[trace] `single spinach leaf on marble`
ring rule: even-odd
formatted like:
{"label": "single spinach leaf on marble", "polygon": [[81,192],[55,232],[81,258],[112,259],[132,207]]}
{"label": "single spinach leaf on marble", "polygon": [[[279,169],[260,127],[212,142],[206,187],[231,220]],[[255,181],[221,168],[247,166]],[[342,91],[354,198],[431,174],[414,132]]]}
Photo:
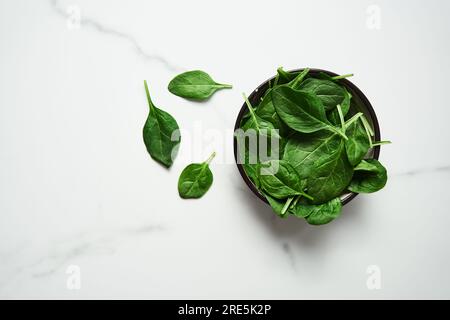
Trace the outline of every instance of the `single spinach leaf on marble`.
{"label": "single spinach leaf on marble", "polygon": [[321,101],[326,111],[334,109],[337,105],[342,103],[345,97],[345,90],[338,84],[334,82],[329,80],[325,80],[314,78],[308,78],[301,83],[299,89],[313,94],[317,96]]}
{"label": "single spinach leaf on marble", "polygon": [[297,205],[293,213],[300,217],[304,217],[309,224],[314,225],[323,225],[328,223],[337,218],[341,214],[342,210],[342,204],[340,199],[341,198],[337,197],[325,203],[317,205]]}
{"label": "single spinach leaf on marble", "polygon": [[148,152],[152,158],[166,167],[170,167],[172,165],[173,161],[177,154],[178,148],[181,138],[178,125],[175,119],[168,113],[156,107],[153,103],[151,99],[147,83],[145,80],[144,85],[149,106],[149,113],[143,129],[143,138]]}
{"label": "single spinach leaf on marble", "polygon": [[211,171],[209,167],[210,161],[216,156],[214,151],[209,158],[205,162],[201,163],[194,163],[189,165],[184,169],[180,175],[178,182],[178,190],[180,197],[185,198],[200,198],[208,191],[211,186],[213,182],[213,176]]}
{"label": "single spinach leaf on marble", "polygon": [[361,162],[361,161],[367,153],[370,147],[370,141],[363,124],[361,120],[362,119],[358,119],[346,127],[346,134],[348,138],[345,142],[345,147],[348,159],[350,163],[354,166]]}
{"label": "single spinach leaf on marble", "polygon": [[260,179],[263,190],[272,196],[278,199],[282,199],[298,195],[301,195],[312,200],[310,196],[304,192],[305,181],[301,180],[295,169],[288,163],[282,160],[272,160],[261,164]]}
{"label": "single spinach leaf on marble", "polygon": [[199,70],[195,70],[182,73],[178,75],[170,81],[168,86],[168,90],[172,93],[178,96],[185,98],[197,100],[203,100],[207,99],[215,92],[220,89],[227,88],[232,88],[232,85],[226,84],[221,84],[214,81],[206,72]]}
{"label": "single spinach leaf on marble", "polygon": [[322,102],[318,99],[316,95],[308,92],[294,90],[286,86],[282,86],[272,89],[272,95],[273,103],[278,116],[291,128],[299,132],[310,133],[322,130],[327,130],[341,135],[346,139],[345,135],[340,129],[333,126],[326,117],[325,111]]}
{"label": "single spinach leaf on marble", "polygon": [[383,188],[387,181],[387,170],[378,160],[374,159],[366,159],[368,160],[363,160],[354,168],[355,172],[350,184],[348,187],[348,190],[358,193],[370,193],[375,192]]}

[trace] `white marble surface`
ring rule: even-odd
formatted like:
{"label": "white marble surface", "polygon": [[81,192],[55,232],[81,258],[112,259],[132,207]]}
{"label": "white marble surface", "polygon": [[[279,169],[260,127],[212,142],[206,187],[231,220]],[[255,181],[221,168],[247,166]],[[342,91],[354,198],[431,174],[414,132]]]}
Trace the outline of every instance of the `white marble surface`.
{"label": "white marble surface", "polygon": [[[294,298],[450,298],[450,210],[447,202],[450,177],[448,83],[450,47],[449,1],[443,1],[129,1],[63,1],[1,0],[0,7],[0,298]],[[376,194],[360,196],[346,206],[342,217],[327,226],[314,227],[294,218],[280,220],[246,188],[232,160],[232,128],[242,101],[241,91],[250,92],[281,65],[288,69],[309,66],[355,75],[352,81],[366,93],[379,117],[383,136],[395,143],[382,148],[381,159],[391,174],[386,188]],[[169,172],[156,164],[147,154],[140,134],[147,112],[142,79],[148,79],[155,103],[174,115],[185,132],[179,157]],[[233,83],[234,89],[220,91],[207,103],[188,102],[170,94],[166,88],[169,80],[181,70],[205,69],[219,81]],[[214,148],[219,153],[212,166],[216,182],[206,196],[198,201],[184,201],[178,197],[176,187],[178,175],[187,162],[204,160]],[[381,289],[370,291],[366,284],[369,265],[377,265],[381,272]],[[74,265],[81,269],[81,289],[69,290],[67,268]],[[380,9],[380,30],[367,23],[369,5]],[[77,9],[82,13],[79,28],[76,19]]]}

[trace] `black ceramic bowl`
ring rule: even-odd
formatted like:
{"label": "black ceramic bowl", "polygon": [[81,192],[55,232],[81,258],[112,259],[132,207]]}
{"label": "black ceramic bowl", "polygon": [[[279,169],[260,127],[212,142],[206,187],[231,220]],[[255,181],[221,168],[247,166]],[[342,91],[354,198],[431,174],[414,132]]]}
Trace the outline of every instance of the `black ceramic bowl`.
{"label": "black ceramic bowl", "polygon": [[[345,86],[347,90],[351,93],[354,105],[353,112],[362,112],[372,126],[375,134],[375,141],[380,141],[380,131],[378,121],[374,110],[369,101],[359,88],[350,81],[346,79],[341,79],[340,83]],[[250,179],[246,174],[242,165],[237,160],[237,139],[234,137],[234,156],[239,171],[243,179],[252,192],[264,202],[268,203],[264,196],[259,191]],[[261,84],[250,94],[248,98],[252,105],[257,105],[269,86],[269,82],[273,82],[276,77],[272,77]],[[237,117],[235,125],[235,131],[240,128],[242,118],[247,114],[248,108],[244,102]],[[344,192],[340,197],[343,205],[347,203],[357,196],[357,193],[349,192]],[[379,159],[380,147],[377,146],[369,150],[368,157],[375,159]],[[309,74],[314,76],[322,72],[332,76],[337,76],[337,74],[326,70],[316,69],[310,69]],[[292,73],[299,73],[304,69],[297,69],[288,71]]]}

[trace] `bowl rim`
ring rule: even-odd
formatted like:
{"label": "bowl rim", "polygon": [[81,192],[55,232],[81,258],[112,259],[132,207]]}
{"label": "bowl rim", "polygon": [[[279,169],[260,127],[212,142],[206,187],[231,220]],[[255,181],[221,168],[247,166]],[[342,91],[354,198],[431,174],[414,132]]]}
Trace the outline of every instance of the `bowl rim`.
{"label": "bowl rim", "polygon": [[[381,136],[379,124],[376,114],[369,100],[358,87],[346,78],[338,80],[359,97],[369,114],[373,125],[375,141],[381,141]],[[237,160],[237,139],[234,134],[233,139],[233,145],[235,162],[239,172],[244,181],[251,191],[261,200],[267,204],[269,204],[266,198],[261,194],[245,172],[243,166]],[[256,87],[248,97],[249,101],[253,102],[256,95],[261,93],[262,90],[266,91],[268,89],[269,83],[275,79],[276,75],[261,83],[257,88]],[[234,132],[240,128],[240,124],[242,119],[247,112],[247,108],[245,100],[237,116],[234,128]],[[344,197],[340,196],[341,198],[342,205],[345,205],[355,198],[359,194],[354,192],[349,192]],[[338,74],[327,70],[315,68],[309,68],[309,72],[313,74],[325,73],[331,76],[338,76]],[[380,146],[375,146],[373,149],[373,154],[372,159],[379,159],[380,150]],[[304,70],[304,68],[285,71],[291,73],[298,73]]]}

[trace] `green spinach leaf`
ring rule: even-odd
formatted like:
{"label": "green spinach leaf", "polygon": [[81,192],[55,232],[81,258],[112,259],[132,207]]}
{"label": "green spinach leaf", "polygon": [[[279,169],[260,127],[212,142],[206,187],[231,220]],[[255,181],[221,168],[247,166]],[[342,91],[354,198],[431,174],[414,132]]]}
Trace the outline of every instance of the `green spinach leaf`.
{"label": "green spinach leaf", "polygon": [[344,191],[349,184],[353,175],[353,168],[347,158],[343,139],[333,139],[329,141],[329,152],[321,156],[318,160],[314,162],[314,167],[311,169],[310,174],[307,180],[307,193],[314,198],[313,204],[320,204],[338,196]]}
{"label": "green spinach leaf", "polygon": [[[249,165],[245,166],[251,171],[249,167],[253,166],[256,162],[265,161],[269,159],[280,159],[280,155],[283,147],[278,131],[271,122],[265,120],[259,117],[255,112],[247,97],[243,94],[246,103],[249,110],[250,116],[240,128],[245,132],[238,132],[238,134],[244,134],[243,138],[238,136],[239,152],[245,151],[245,163]],[[247,135],[250,139],[248,149],[245,143],[245,138]],[[250,143],[254,143],[255,145],[250,146]],[[254,135],[253,139],[250,138]]]}
{"label": "green spinach leaf", "polygon": [[314,225],[321,225],[326,224],[337,218],[341,214],[342,208],[342,204],[340,199],[337,197],[327,202],[319,205],[303,205],[299,204],[293,209],[291,209],[293,214],[299,217],[304,217],[309,224]]}
{"label": "green spinach leaf", "polygon": [[334,82],[329,80],[324,80],[313,78],[309,78],[304,81],[300,85],[299,89],[313,94],[317,96],[321,101],[326,111],[334,109],[338,104],[342,104],[345,97],[345,90],[341,86]]}
{"label": "green spinach leaf", "polygon": [[378,160],[374,159],[366,159],[368,160],[363,160],[354,168],[355,172],[354,176],[349,186],[348,185],[348,190],[358,193],[370,193],[375,192],[383,188],[387,181],[387,170]]}
{"label": "green spinach leaf", "polygon": [[261,186],[268,194],[278,199],[282,199],[298,195],[302,195],[310,199],[313,198],[304,192],[305,182],[301,180],[294,168],[288,163],[282,160],[272,160],[262,164],[260,176]]}
{"label": "green spinach leaf", "polygon": [[145,89],[149,106],[149,113],[143,129],[143,137],[147,150],[151,157],[166,167],[170,167],[172,165],[173,161],[177,154],[179,145],[181,138],[178,125],[175,119],[168,113],[154,106],[154,105],[150,97],[148,86],[146,81],[144,81]]}
{"label": "green spinach leaf", "polygon": [[276,112],[273,103],[271,93],[272,89],[268,89],[268,92],[255,110],[255,112],[260,118],[273,124],[274,128],[278,129],[281,136],[285,136],[288,133],[289,129],[280,118]]}
{"label": "green spinach leaf", "polygon": [[[248,108],[250,116],[241,125],[241,129],[245,132],[238,132],[237,136],[238,150],[239,153],[244,153],[243,163],[242,164],[245,172],[255,185],[257,188],[260,185],[258,171],[259,170],[258,166],[260,161],[260,153],[265,152],[264,156],[272,158],[279,159],[280,155],[281,141],[278,132],[275,128],[272,123],[261,118],[257,115],[247,97],[243,94],[245,100]],[[272,148],[272,143],[271,139],[278,139],[276,148]],[[247,148],[245,137],[249,135],[248,147]],[[265,150],[259,150],[262,145],[266,146]],[[255,135],[253,139],[250,138],[253,133]],[[255,143],[256,145],[251,146],[250,143]],[[260,140],[265,139],[265,144]],[[242,137],[238,136],[243,133]]]}
{"label": "green spinach leaf", "polygon": [[260,190],[261,186],[258,173],[258,168],[257,164],[251,164],[247,162],[243,163],[242,162],[242,166],[246,175],[250,180],[253,185],[259,190]]}
{"label": "green spinach leaf", "polygon": [[[254,112],[263,119],[272,123],[279,131],[281,136],[287,136],[289,133],[289,129],[280,118],[277,113],[273,104],[272,96],[271,92],[273,88],[269,88],[265,93],[261,102]],[[297,75],[288,73],[289,75],[293,75],[293,77],[288,77],[285,75],[284,79],[287,80],[282,83],[287,82],[288,78],[292,80],[288,83],[286,85],[292,88],[297,88],[309,72],[308,67],[301,72]],[[284,71],[279,69],[278,72],[277,77],[279,76],[281,78]],[[277,79],[275,86],[280,84]]]}
{"label": "green spinach leaf", "polygon": [[295,78],[296,76],[296,74],[295,73],[291,73],[284,70],[283,67],[279,67],[277,70],[277,80],[274,84],[274,86],[279,85],[281,85],[289,82]]}
{"label": "green spinach leaf", "polygon": [[339,135],[325,131],[320,131],[312,134],[297,134],[289,139],[284,149],[283,160],[291,164],[297,171],[301,179],[308,179],[307,192],[315,199],[314,203],[321,203],[339,195],[345,188],[351,180],[353,170],[351,165],[348,161],[345,152],[344,142]]}
{"label": "green spinach leaf", "polygon": [[300,72],[297,76],[288,83],[287,82],[287,86],[291,88],[296,90],[300,89],[304,81],[303,81],[307,76],[310,70],[309,68],[306,68]]}
{"label": "green spinach leaf", "polygon": [[284,149],[283,160],[291,164],[296,170],[301,178],[304,179],[310,176],[315,168],[315,163],[321,158],[331,153],[338,151],[337,148],[341,139],[337,134],[326,131],[320,131],[310,134],[304,134],[298,133],[289,138]]}
{"label": "green spinach leaf", "polygon": [[361,161],[367,153],[370,147],[370,141],[365,129],[360,119],[358,119],[346,127],[346,134],[348,138],[345,142],[345,147],[348,159],[350,163],[354,166],[361,162]]}
{"label": "green spinach leaf", "polygon": [[[242,164],[244,171],[246,174],[250,179],[252,181],[256,188],[260,189],[259,171],[259,167],[260,165],[258,161],[258,154],[254,155],[254,157],[251,162],[250,159],[250,150],[248,149],[240,149],[245,151],[244,157],[244,161]],[[252,163],[253,159],[255,159],[254,162],[253,161]],[[242,142],[237,142],[240,143]]]}
{"label": "green spinach leaf", "polygon": [[187,166],[182,172],[179,178],[178,183],[178,190],[180,197],[185,198],[199,198],[203,196],[209,189],[213,182],[213,176],[211,171],[209,165],[211,161],[214,157],[216,153],[214,151],[209,158],[205,162],[201,163],[194,163]]}
{"label": "green spinach leaf", "polygon": [[232,86],[228,84],[221,84],[216,82],[206,73],[202,71],[198,70],[190,71],[178,75],[170,81],[168,86],[168,90],[172,93],[178,96],[185,98],[197,100],[204,100],[208,98],[215,92],[220,89],[227,88],[232,88]]}
{"label": "green spinach leaf", "polygon": [[277,113],[282,120],[291,128],[299,132],[310,133],[324,129],[341,135],[346,139],[345,134],[339,129],[335,127],[327,120],[324,108],[322,102],[317,96],[311,93],[295,90],[285,86],[281,86],[273,89],[272,94],[273,103]]}
{"label": "green spinach leaf", "polygon": [[[340,105],[342,113],[342,116],[345,117],[350,109],[351,103],[351,95],[344,87],[344,98]],[[327,117],[330,121],[332,123],[336,125],[340,124],[340,117],[337,108],[332,109],[327,112]]]}
{"label": "green spinach leaf", "polygon": [[246,121],[242,127],[243,130],[246,131],[250,129],[254,129],[258,135],[262,135],[268,137],[274,136],[275,138],[279,138],[279,133],[271,122],[265,120],[257,115],[254,110],[251,104],[245,94],[242,94],[245,100],[250,114],[250,118]]}
{"label": "green spinach leaf", "polygon": [[286,214],[282,213],[283,209],[285,205],[285,201],[278,199],[275,198],[264,192],[264,195],[267,200],[275,213],[279,216],[282,217],[286,216],[284,215]]}

